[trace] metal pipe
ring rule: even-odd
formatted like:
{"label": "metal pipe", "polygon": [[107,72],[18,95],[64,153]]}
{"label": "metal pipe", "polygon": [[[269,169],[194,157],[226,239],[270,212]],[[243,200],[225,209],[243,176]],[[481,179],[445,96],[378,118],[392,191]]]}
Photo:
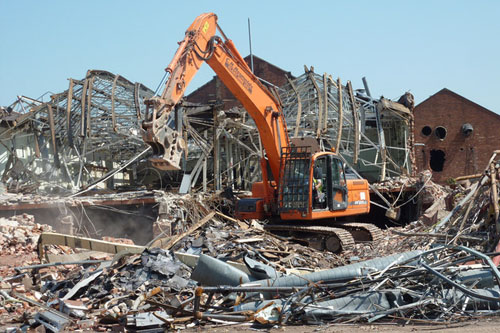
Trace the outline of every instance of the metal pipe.
{"label": "metal pipe", "polygon": [[248,18],[248,28],[249,40],[250,58],[250,67],[253,74],[254,72],[254,64],[253,59],[252,46],[251,31],[250,18]]}
{"label": "metal pipe", "polygon": [[478,293],[476,293],[468,289],[453,281],[444,275],[440,273],[431,267],[424,263],[421,263],[422,267],[426,268],[428,271],[434,275],[450,284],[464,293],[472,297],[489,301],[500,302],[500,294],[496,291],[495,291],[499,296],[495,297],[490,296],[486,295],[482,295]]}
{"label": "metal pipe", "polygon": [[321,281],[327,283],[332,281],[345,280],[367,276],[370,272],[383,270],[390,265],[399,264],[415,260],[425,252],[423,251],[417,250],[399,254],[378,258],[323,271],[297,276],[288,276],[275,279],[269,279],[252,282],[242,286],[258,286],[291,287],[289,286],[298,287]]}

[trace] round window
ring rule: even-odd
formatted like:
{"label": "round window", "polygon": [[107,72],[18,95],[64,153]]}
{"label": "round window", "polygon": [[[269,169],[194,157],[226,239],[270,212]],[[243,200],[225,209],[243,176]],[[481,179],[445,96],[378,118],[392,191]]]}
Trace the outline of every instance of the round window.
{"label": "round window", "polygon": [[444,140],[446,138],[447,132],[446,128],[442,127],[443,126],[437,126],[435,130],[435,135],[439,138],[437,139]]}
{"label": "round window", "polygon": [[429,126],[424,126],[421,131],[421,132],[423,136],[427,136],[431,135],[432,131],[431,127]]}

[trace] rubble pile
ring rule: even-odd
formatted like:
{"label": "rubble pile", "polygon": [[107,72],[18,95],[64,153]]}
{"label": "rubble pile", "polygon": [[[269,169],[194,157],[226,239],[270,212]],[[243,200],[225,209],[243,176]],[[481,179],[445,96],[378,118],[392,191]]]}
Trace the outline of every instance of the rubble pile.
{"label": "rubble pile", "polygon": [[[500,289],[496,279],[500,277],[500,273],[487,256],[474,250],[460,246],[437,246],[428,251],[416,250],[301,275],[292,273],[283,274],[260,262],[244,259],[248,271],[243,271],[221,260],[202,254],[192,270],[178,260],[172,252],[153,248],[140,254],[126,255],[100,266],[93,266],[68,274],[66,279],[44,282],[39,290],[32,293],[46,307],[32,316],[25,315],[24,322],[32,326],[43,325],[56,331],[87,327],[91,329],[126,329],[132,331],[170,328],[177,329],[212,324],[234,324],[240,322],[255,322],[259,324],[306,324],[384,321],[447,323],[468,318],[480,317],[500,308]],[[36,305],[33,301],[12,291],[13,298]]]}
{"label": "rubble pile", "polygon": [[[36,256],[38,238],[41,233],[52,231],[52,229],[49,225],[35,223],[34,217],[26,214],[5,218],[0,218],[0,256],[2,259],[2,269],[3,275],[14,272],[13,267],[26,265],[39,260]],[[7,258],[13,259],[10,262],[5,260]]]}
{"label": "rubble pile", "polygon": [[[419,220],[410,224],[401,230],[391,228],[392,232],[404,237],[406,243],[412,243],[413,248],[428,248],[434,244],[439,243],[459,245],[470,247],[482,252],[493,252],[500,239],[499,199],[500,195],[498,186],[499,178],[500,161],[496,161],[498,152],[494,152],[485,170],[476,182],[467,186],[456,185],[449,195],[437,197],[432,206],[427,209]],[[432,213],[439,217],[434,224],[429,224],[429,217]],[[450,210],[446,209],[446,201],[452,201]]]}
{"label": "rubble pile", "polygon": [[[163,206],[168,207],[165,214],[160,213],[160,220],[170,220],[174,233],[183,235],[177,242],[169,247],[176,252],[191,255],[205,254],[226,260],[239,261],[246,255],[254,259],[273,264],[281,271],[292,270],[299,270],[312,271],[326,267],[340,266],[346,263],[347,253],[341,256],[328,252],[321,252],[300,244],[272,234],[264,230],[262,222],[256,220],[246,221],[237,220],[221,212],[230,210],[230,203],[226,200],[216,197],[204,197],[195,195],[177,196],[170,194],[163,194],[163,198],[159,199],[161,203],[160,212]],[[216,212],[206,223],[190,233],[186,233],[191,225],[209,216],[212,212]],[[171,238],[166,238],[163,243],[160,237],[165,235],[160,234],[159,239],[150,243],[151,246],[165,247]]]}
{"label": "rubble pile", "polygon": [[[35,314],[37,309],[30,307],[29,303],[13,297],[11,295],[19,293],[30,295],[35,298],[33,291],[33,279],[35,275],[29,277],[25,272],[21,272],[20,268],[40,263],[37,253],[37,247],[39,238],[41,233],[53,231],[51,227],[45,224],[36,223],[34,217],[26,214],[5,218],[0,218],[0,322],[11,321],[24,321],[25,318]],[[37,272],[36,277],[42,276],[46,279],[56,280],[65,278],[65,270],[41,270]],[[70,254],[74,252],[68,248],[51,246],[46,250],[52,254]]]}
{"label": "rubble pile", "polygon": [[[230,211],[226,200],[216,196],[179,195],[157,193],[161,204],[159,218],[166,228],[146,246],[129,245],[138,251],[116,251],[114,256],[100,255],[101,260],[84,260],[72,264],[52,263],[28,266],[2,271],[1,295],[3,324],[20,326],[25,328],[38,326],[55,331],[82,329],[99,330],[156,331],[213,325],[244,324],[277,325],[391,322],[400,324],[413,323],[444,324],[492,315],[500,308],[500,284],[498,236],[499,163],[494,155],[489,166],[477,182],[468,187],[455,186],[453,191],[445,190],[423,177],[423,189],[432,195],[429,210],[436,202],[449,201],[457,203],[443,217],[432,225],[425,216],[403,227],[386,229],[379,243],[359,243],[352,249],[339,254],[319,251],[266,232],[262,222],[237,220],[225,214]],[[25,216],[1,220],[5,250],[22,242],[26,253],[36,254],[36,233],[51,231],[35,223],[32,217]],[[114,244],[131,244],[125,239],[107,238]],[[56,250],[65,250],[64,246],[56,246]],[[22,236],[13,240],[16,233]]]}
{"label": "rubble pile", "polygon": [[[261,323],[270,323],[293,324],[312,323],[317,324],[326,321],[333,323],[350,322],[373,322],[385,319],[421,322],[425,321],[442,322],[449,322],[465,316],[481,316],[490,311],[500,309],[500,290],[496,279],[500,277],[498,270],[487,256],[465,247],[438,246],[428,251],[418,250],[375,259],[319,272],[300,276],[292,275],[281,277],[263,279],[232,287],[198,287],[196,293],[198,297],[194,302],[195,317],[202,319],[221,319],[232,322],[255,320]],[[206,298],[205,294],[220,293],[226,295],[237,293],[236,297],[227,297],[222,307],[234,311],[244,311],[237,314],[220,311],[221,304],[211,305],[211,297]],[[474,259],[478,262],[475,266],[460,264]]]}
{"label": "rubble pile", "polygon": [[276,266],[278,270],[301,270],[312,271],[326,267],[338,266],[345,263],[344,257],[328,252],[319,252],[309,247],[280,238],[264,231],[259,222],[253,220],[250,226],[246,226],[244,221],[239,224],[228,224],[218,220],[214,220],[204,228],[195,233],[184,238],[174,249],[178,252],[197,255],[204,254],[221,259],[237,261],[248,255],[254,259],[269,263]]}

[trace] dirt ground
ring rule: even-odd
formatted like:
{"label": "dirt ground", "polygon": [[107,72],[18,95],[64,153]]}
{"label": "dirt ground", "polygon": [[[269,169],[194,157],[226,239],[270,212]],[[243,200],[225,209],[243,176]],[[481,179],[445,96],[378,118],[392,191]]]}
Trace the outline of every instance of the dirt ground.
{"label": "dirt ground", "polygon": [[236,325],[213,327],[197,328],[190,330],[186,330],[183,332],[198,332],[202,331],[224,333],[234,332],[238,331],[243,332],[263,332],[278,333],[282,332],[293,333],[333,332],[338,333],[356,333],[379,332],[439,332],[454,333],[471,332],[485,333],[500,332],[500,316],[468,321],[463,323],[432,325],[424,324],[426,325],[414,324],[407,325],[393,324],[364,324],[366,325],[354,324],[316,325],[307,325],[264,328],[258,328],[252,327],[248,324]]}

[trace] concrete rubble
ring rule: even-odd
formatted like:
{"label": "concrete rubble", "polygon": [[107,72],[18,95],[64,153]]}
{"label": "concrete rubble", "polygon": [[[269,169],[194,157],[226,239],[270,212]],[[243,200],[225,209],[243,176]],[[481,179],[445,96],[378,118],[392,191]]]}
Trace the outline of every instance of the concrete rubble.
{"label": "concrete rubble", "polygon": [[[479,180],[466,186],[459,185],[446,189],[434,184],[426,190],[435,195],[434,203],[451,202],[450,212],[431,225],[425,216],[403,227],[395,227],[384,230],[384,238],[376,244],[360,243],[353,250],[337,254],[313,250],[294,241],[276,236],[265,231],[261,222],[237,220],[225,214],[231,207],[230,202],[216,197],[164,194],[160,199],[170,207],[159,219],[174,222],[146,246],[137,246],[126,240],[106,239],[111,244],[136,247],[114,253],[99,253],[83,256],[88,250],[79,249],[84,239],[70,246],[41,244],[60,259],[80,255],[86,260],[45,263],[47,257],[37,257],[41,240],[52,232],[49,226],[36,224],[32,216],[24,215],[0,219],[2,258],[16,256],[13,261],[3,263],[2,269],[0,318],[3,326],[24,329],[42,327],[46,330],[116,330],[158,332],[168,329],[181,329],[227,325],[252,325],[256,327],[268,327],[276,325],[382,323],[443,325],[497,314],[500,307],[500,273],[496,267],[500,261],[498,207],[500,159],[496,152]],[[185,216],[181,221],[174,216]]]}

